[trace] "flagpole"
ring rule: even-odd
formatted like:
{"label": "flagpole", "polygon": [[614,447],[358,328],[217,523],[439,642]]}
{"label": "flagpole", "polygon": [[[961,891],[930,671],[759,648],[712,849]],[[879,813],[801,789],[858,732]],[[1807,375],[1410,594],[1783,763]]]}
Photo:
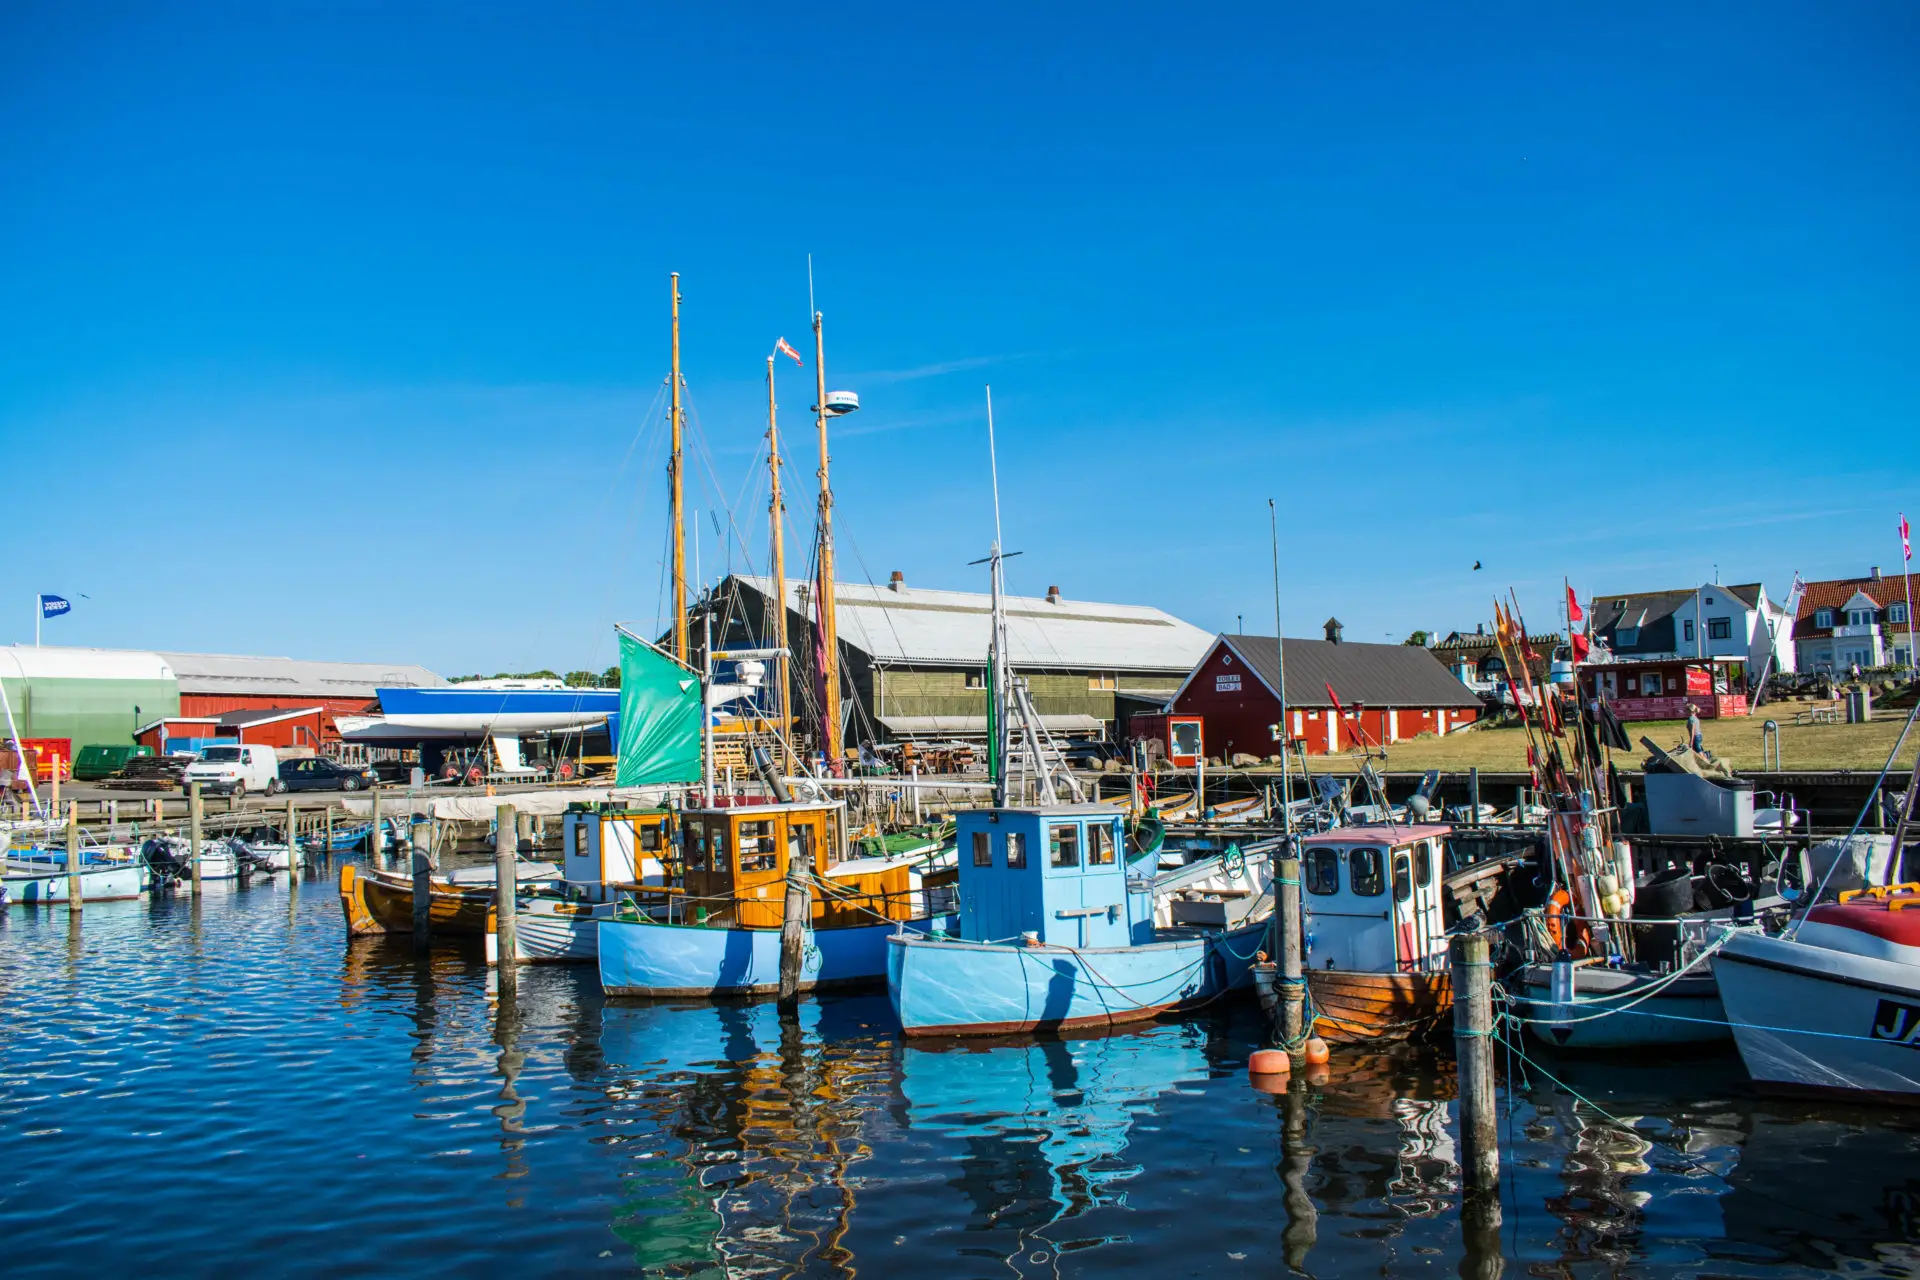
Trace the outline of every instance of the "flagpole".
{"label": "flagpole", "polygon": [[44,609],[43,596],[37,593],[34,609],[35,637],[35,647],[41,647],[41,628],[42,616]]}

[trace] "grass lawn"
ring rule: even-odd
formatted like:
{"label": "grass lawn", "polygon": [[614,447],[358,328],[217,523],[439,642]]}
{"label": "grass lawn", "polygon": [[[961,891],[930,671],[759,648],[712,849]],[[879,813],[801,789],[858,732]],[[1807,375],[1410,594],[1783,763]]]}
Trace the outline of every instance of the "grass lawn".
{"label": "grass lawn", "polygon": [[[1846,769],[1879,771],[1906,721],[1906,711],[1876,711],[1873,722],[1857,725],[1834,724],[1794,725],[1789,703],[1777,713],[1782,766],[1787,771]],[[1519,727],[1469,730],[1441,738],[1422,737],[1389,746],[1385,768],[1398,773],[1437,768],[1451,772],[1476,767],[1488,772],[1523,772],[1526,768],[1526,735]],[[1740,770],[1756,770],[1761,767],[1764,716],[1703,721],[1703,733],[1708,749]],[[1628,759],[1615,752],[1620,767],[1638,768],[1647,753],[1637,745],[1643,735],[1666,749],[1685,742],[1684,721],[1629,722],[1626,727],[1637,748]],[[1312,768],[1319,769],[1357,769],[1361,759],[1357,754],[1334,757],[1310,757]],[[1920,741],[1919,727],[1902,749],[1895,771],[1902,775],[1911,769]]]}

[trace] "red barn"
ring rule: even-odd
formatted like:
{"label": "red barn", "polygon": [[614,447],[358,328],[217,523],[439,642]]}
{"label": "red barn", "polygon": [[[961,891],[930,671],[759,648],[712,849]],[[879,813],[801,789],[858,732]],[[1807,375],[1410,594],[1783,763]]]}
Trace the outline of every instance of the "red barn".
{"label": "red barn", "polygon": [[[1279,646],[1273,636],[1219,635],[1168,706],[1173,713],[1202,716],[1207,754],[1225,760],[1237,753],[1265,757],[1280,752],[1282,739],[1303,741],[1310,755],[1348,750],[1366,739],[1383,746],[1425,733],[1444,734],[1475,722],[1483,708],[1480,699],[1457,680],[1431,652],[1420,646],[1342,642],[1337,623],[1328,623],[1329,640],[1285,640],[1285,683],[1292,724],[1281,734]],[[1336,713],[1330,686],[1345,714]]]}

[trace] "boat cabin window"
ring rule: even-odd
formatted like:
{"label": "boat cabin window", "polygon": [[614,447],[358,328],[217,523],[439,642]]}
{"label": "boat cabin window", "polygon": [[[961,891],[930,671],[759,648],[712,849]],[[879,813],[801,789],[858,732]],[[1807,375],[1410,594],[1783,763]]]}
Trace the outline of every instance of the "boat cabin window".
{"label": "boat cabin window", "polygon": [[771,871],[777,868],[778,853],[773,820],[756,820],[739,823],[739,868],[742,873]]}
{"label": "boat cabin window", "polygon": [[687,829],[685,842],[686,854],[686,870],[693,872],[707,872],[708,867],[705,826],[690,824]]}
{"label": "boat cabin window", "polygon": [[1080,845],[1078,824],[1049,824],[1050,865],[1054,867],[1078,867],[1080,863]]}
{"label": "boat cabin window", "polygon": [[1356,896],[1367,897],[1379,896],[1385,891],[1382,849],[1361,847],[1351,849],[1348,854],[1348,873],[1351,892]]}
{"label": "boat cabin window", "polygon": [[1112,827],[1104,822],[1088,826],[1088,866],[1112,865],[1115,858],[1115,847]]}
{"label": "boat cabin window", "polygon": [[649,824],[638,827],[638,846],[643,852],[656,853],[662,850],[664,843],[664,827],[658,824]]}
{"label": "boat cabin window", "polygon": [[814,828],[804,824],[790,823],[788,830],[788,845],[789,867],[799,866],[803,858],[811,867],[814,848]]}
{"label": "boat cabin window", "polygon": [[1432,874],[1431,841],[1423,841],[1414,848],[1414,883],[1421,887],[1432,887]]}
{"label": "boat cabin window", "polygon": [[1405,853],[1396,853],[1393,857],[1393,894],[1395,902],[1405,902],[1412,896],[1412,870],[1410,856]]}
{"label": "boat cabin window", "polygon": [[1006,836],[1006,866],[1010,869],[1024,868],[1027,864],[1025,833],[1019,832],[1008,832]]}
{"label": "boat cabin window", "polygon": [[976,831],[971,834],[972,856],[972,864],[977,867],[992,867],[990,836],[987,831]]}
{"label": "boat cabin window", "polygon": [[1317,847],[1310,850],[1305,864],[1306,886],[1310,893],[1318,895],[1332,895],[1339,891],[1339,852],[1335,848]]}
{"label": "boat cabin window", "polygon": [[707,833],[710,844],[709,852],[711,869],[716,872],[724,873],[731,867],[730,852],[726,824],[722,821],[709,827]]}

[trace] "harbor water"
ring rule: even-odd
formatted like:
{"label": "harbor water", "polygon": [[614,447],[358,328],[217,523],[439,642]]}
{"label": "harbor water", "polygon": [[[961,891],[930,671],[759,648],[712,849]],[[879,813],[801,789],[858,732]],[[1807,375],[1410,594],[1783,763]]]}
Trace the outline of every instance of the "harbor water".
{"label": "harbor water", "polygon": [[1339,1051],[1329,1070],[1276,1095],[1251,1088],[1243,1068],[1265,1031],[1250,1001],[1113,1035],[1033,1041],[902,1043],[883,994],[811,999],[786,1023],[771,1003],[610,1003],[588,969],[526,968],[516,1001],[501,1007],[475,944],[416,957],[409,938],[347,940],[331,882],[277,878],[185,897],[92,906],[76,924],[64,910],[0,910],[0,1224],[8,1275],[449,1273],[493,1266],[502,1274],[1098,1276],[1475,1274],[1713,1276],[1920,1273],[1920,1115],[1750,1097],[1732,1051],[1661,1062],[1506,1061],[1501,1228],[1463,1239],[1445,1053]]}

